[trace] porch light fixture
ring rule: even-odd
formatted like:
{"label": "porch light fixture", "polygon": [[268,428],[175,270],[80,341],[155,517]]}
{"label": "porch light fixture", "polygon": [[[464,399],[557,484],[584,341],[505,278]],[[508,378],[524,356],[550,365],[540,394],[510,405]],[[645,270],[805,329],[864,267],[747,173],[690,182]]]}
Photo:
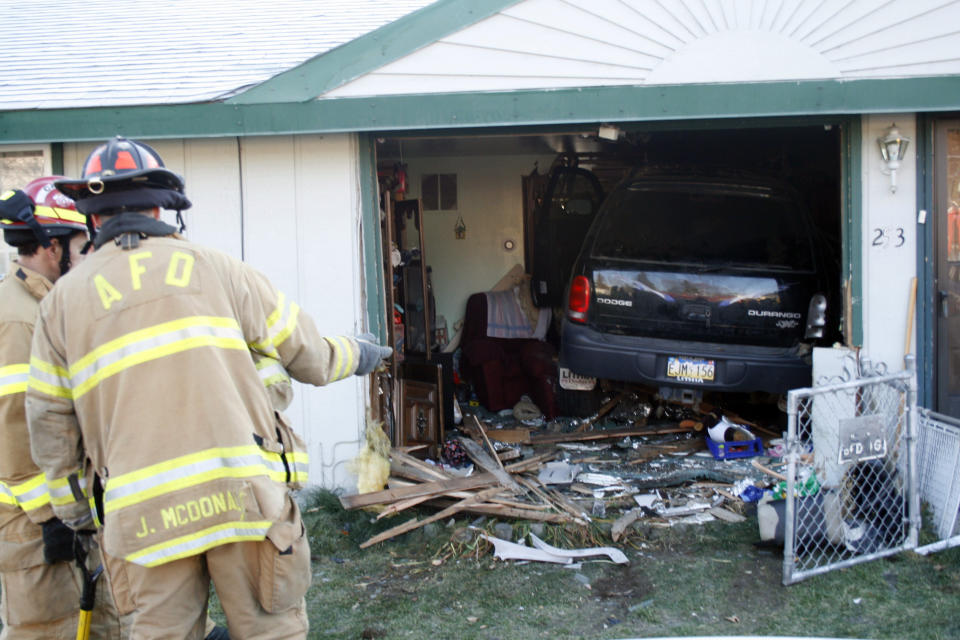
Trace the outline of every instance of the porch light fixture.
{"label": "porch light fixture", "polygon": [[902,135],[901,134],[894,123],[886,130],[885,134],[877,139],[883,161],[886,165],[886,170],[881,169],[882,173],[890,176],[890,189],[891,193],[895,193],[897,189],[896,178],[896,173],[900,165],[900,161],[904,158],[906,150],[911,139]]}

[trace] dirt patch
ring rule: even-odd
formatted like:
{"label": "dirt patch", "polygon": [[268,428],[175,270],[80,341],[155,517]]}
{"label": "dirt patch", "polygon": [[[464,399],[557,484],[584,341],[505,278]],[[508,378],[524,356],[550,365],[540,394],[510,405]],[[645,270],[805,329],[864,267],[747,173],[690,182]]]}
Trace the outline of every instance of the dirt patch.
{"label": "dirt patch", "polygon": [[592,584],[592,589],[596,597],[615,600],[632,601],[646,600],[654,591],[652,582],[641,567],[631,565],[629,566],[612,568],[602,577]]}

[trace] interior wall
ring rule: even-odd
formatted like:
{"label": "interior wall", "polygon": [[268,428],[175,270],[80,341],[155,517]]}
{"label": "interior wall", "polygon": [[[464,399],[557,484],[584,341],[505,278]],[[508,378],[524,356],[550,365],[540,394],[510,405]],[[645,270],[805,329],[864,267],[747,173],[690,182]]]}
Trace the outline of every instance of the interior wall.
{"label": "interior wall", "polygon": [[[444,316],[451,336],[454,332],[454,324],[463,317],[467,298],[474,293],[489,290],[515,264],[523,264],[523,208],[522,177],[531,173],[537,162],[541,173],[550,167],[553,156],[531,155],[502,155],[496,156],[406,157],[408,182],[407,199],[420,197],[421,175],[439,173],[456,173],[458,177],[458,211],[424,212],[424,234],[427,263],[432,269],[432,280],[438,316]],[[454,229],[459,215],[466,226],[466,237],[461,240],[455,238]],[[513,240],[514,248],[511,252],[503,246],[507,239]]]}

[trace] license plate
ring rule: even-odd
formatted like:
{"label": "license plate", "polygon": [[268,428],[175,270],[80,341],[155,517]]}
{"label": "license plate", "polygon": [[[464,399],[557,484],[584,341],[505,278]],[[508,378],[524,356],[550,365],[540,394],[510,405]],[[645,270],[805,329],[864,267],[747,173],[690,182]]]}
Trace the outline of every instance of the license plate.
{"label": "license plate", "polygon": [[690,358],[678,356],[669,356],[667,363],[667,376],[684,382],[701,383],[708,381],[713,381],[715,377],[715,361],[713,360]]}
{"label": "license plate", "polygon": [[566,368],[560,366],[559,373],[559,383],[562,388],[568,390],[590,391],[596,386],[596,378],[592,377],[582,376],[573,372]]}

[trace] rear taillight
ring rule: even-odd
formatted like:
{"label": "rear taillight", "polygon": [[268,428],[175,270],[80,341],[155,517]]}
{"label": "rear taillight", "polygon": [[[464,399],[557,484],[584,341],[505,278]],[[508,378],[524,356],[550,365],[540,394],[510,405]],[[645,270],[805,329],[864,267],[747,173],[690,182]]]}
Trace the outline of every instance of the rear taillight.
{"label": "rear taillight", "polygon": [[823,294],[817,293],[812,296],[809,304],[805,334],[805,338],[809,339],[822,338],[826,324],[826,314],[827,302],[826,298]]}
{"label": "rear taillight", "polygon": [[568,301],[568,306],[567,315],[570,320],[583,323],[587,321],[587,313],[589,309],[590,299],[590,282],[585,276],[581,275],[575,277],[571,283]]}

